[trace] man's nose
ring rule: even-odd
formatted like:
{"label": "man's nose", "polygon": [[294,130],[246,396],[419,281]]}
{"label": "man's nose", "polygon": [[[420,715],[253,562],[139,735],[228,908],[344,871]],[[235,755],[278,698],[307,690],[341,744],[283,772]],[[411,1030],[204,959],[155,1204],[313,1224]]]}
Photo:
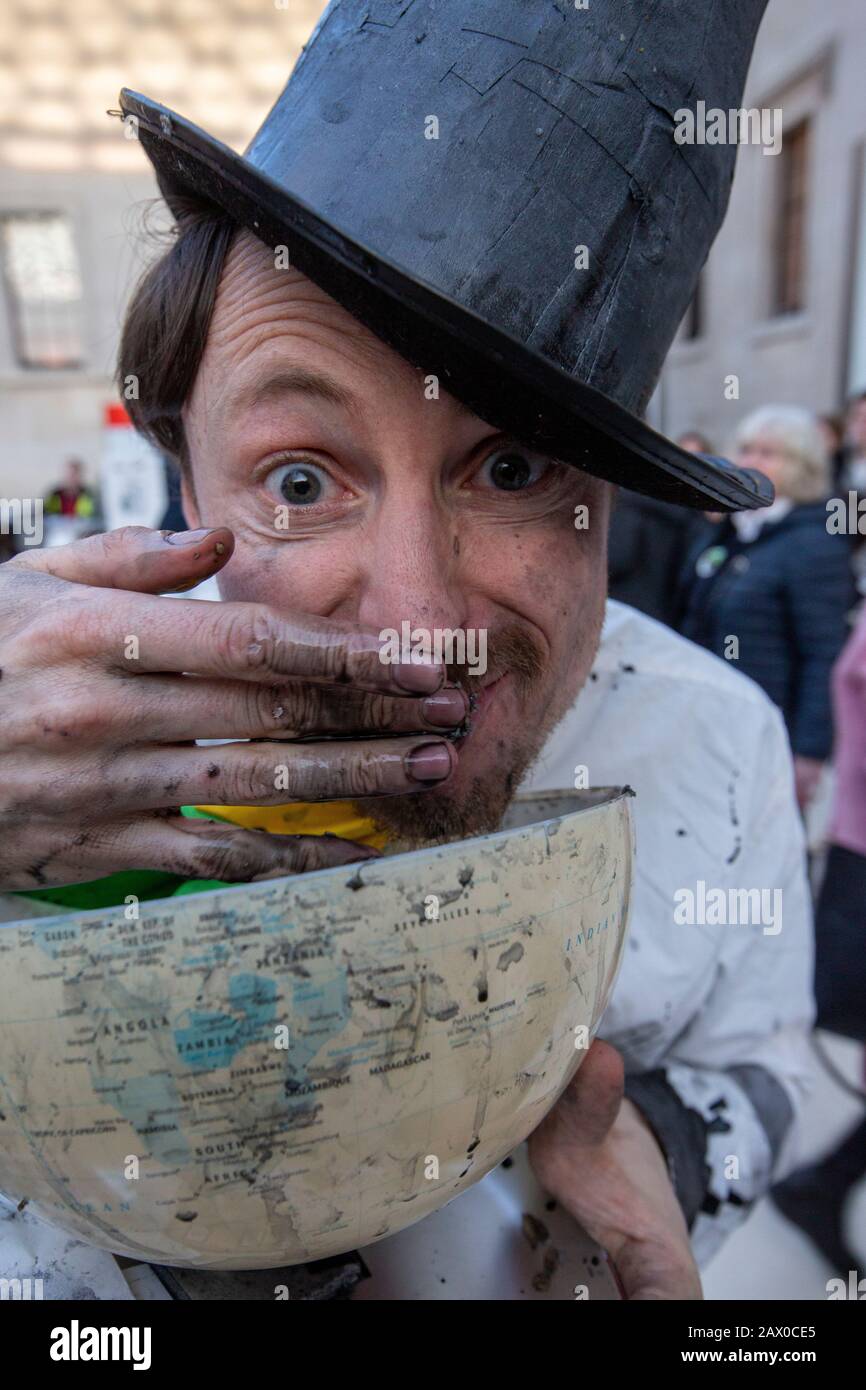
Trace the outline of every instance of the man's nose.
{"label": "man's nose", "polygon": [[445,505],[414,492],[412,497],[395,498],[380,511],[375,523],[375,534],[367,550],[366,572],[363,577],[358,617],[360,622],[378,629],[399,628],[403,621],[426,628],[457,628],[465,624],[467,599],[462,579],[464,563],[456,524]]}

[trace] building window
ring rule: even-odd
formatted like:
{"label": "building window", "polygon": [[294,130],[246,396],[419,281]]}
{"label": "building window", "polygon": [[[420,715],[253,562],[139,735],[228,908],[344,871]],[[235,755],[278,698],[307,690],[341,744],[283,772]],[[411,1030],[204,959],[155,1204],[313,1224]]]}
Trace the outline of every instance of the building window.
{"label": "building window", "polygon": [[806,257],[806,241],[809,185],[810,123],[806,119],[784,135],[779,170],[780,183],[775,244],[775,278],[773,308],[775,316],[801,312],[805,307]]}
{"label": "building window", "polygon": [[79,264],[70,221],[64,214],[51,212],[29,212],[3,215],[0,219],[0,255],[10,315],[14,348],[18,363],[26,369],[59,369],[78,367],[83,363],[82,314],[82,285]]}

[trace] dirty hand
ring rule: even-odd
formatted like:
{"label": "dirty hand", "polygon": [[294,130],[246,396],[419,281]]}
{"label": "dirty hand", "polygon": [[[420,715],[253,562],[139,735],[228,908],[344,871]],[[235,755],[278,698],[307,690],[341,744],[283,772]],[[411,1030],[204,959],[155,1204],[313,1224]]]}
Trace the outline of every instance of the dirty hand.
{"label": "dirty hand", "polygon": [[529,1157],[537,1178],[611,1257],[629,1300],[701,1300],[700,1277],[691,1252],[685,1220],[673,1189],[662,1152],[637,1108],[623,1096],[623,1067],[620,1055],[608,1043],[594,1042],[572,1083],[529,1140]]}
{"label": "dirty hand", "polygon": [[[381,664],[377,636],[342,624],[252,603],[210,603],[158,596],[165,591],[185,589],[219,570],[231,556],[234,538],[226,528],[176,534],[126,527],[58,549],[27,552],[0,567],[0,889],[25,889],[83,881],[123,869],[155,869],[187,876],[242,881],[351,862],[376,852],[333,837],[274,836],[179,815],[182,804],[266,804],[424,791],[449,775],[457,755],[441,734],[464,721],[467,705],[461,690],[443,690],[443,666]],[[272,740],[197,748],[195,738]],[[359,735],[330,742],[281,742],[318,735]]]}

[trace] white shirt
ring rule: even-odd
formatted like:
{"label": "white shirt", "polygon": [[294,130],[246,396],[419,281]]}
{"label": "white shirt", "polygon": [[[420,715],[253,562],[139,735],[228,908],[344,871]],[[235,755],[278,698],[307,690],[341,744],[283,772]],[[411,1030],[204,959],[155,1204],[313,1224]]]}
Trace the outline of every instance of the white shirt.
{"label": "white shirt", "polygon": [[[539,789],[570,785],[576,767],[586,765],[591,786],[628,783],[635,790],[636,870],[630,932],[621,972],[599,1032],[623,1052],[628,1072],[664,1067],[677,1094],[707,1119],[720,1115],[728,1127],[711,1136],[712,1191],[719,1204],[714,1217],[699,1216],[692,1233],[696,1255],[705,1261],[771,1181],[794,1166],[797,1125],[791,1127],[775,1165],[763,1121],[737,1081],[725,1074],[731,1066],[763,1067],[785,1090],[796,1120],[813,1074],[808,1039],[814,1014],[812,917],[803,829],[796,805],[791,754],[782,716],[756,684],[736,671],[736,664],[716,657],[634,610],[611,600],[593,673],[573,707],[550,738],[525,787]],[[700,883],[730,900],[731,890],[764,889],[764,901],[780,920],[754,925],[711,925],[713,913],[704,911],[705,924],[679,925],[686,889],[700,907]]]}
{"label": "white shirt", "polygon": [[777,497],[769,507],[732,514],[733,524],[740,540],[746,544],[752,543],[767,525],[774,525],[781,521],[792,509],[794,505],[793,501],[784,497]]}

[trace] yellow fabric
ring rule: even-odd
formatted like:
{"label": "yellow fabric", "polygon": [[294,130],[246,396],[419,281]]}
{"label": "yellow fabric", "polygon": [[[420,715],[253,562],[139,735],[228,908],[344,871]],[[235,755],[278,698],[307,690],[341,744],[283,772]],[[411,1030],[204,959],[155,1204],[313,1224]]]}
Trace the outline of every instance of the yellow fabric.
{"label": "yellow fabric", "polygon": [[387,834],[376,829],[371,819],[359,816],[350,801],[323,803],[293,803],[281,806],[266,807],[244,806],[237,807],[219,806],[196,806],[196,810],[210,816],[250,829],[264,830],[274,834],[314,835],[328,832],[381,850],[387,842]]}

